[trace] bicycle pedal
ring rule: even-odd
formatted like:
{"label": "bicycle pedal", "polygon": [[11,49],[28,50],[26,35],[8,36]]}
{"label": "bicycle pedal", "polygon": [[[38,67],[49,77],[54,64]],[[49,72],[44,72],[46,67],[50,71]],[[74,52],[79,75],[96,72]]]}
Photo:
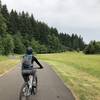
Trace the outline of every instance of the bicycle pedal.
{"label": "bicycle pedal", "polygon": [[27,96],[30,96],[31,95],[31,91],[28,91]]}

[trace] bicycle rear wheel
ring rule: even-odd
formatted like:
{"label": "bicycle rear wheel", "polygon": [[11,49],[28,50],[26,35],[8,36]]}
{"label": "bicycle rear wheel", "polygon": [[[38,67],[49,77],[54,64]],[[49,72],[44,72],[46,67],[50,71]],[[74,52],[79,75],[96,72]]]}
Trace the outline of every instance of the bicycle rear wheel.
{"label": "bicycle rear wheel", "polygon": [[23,84],[21,89],[20,92],[19,96],[19,100],[29,100],[30,99],[30,95],[32,94],[28,94],[29,88],[28,83],[27,82]]}

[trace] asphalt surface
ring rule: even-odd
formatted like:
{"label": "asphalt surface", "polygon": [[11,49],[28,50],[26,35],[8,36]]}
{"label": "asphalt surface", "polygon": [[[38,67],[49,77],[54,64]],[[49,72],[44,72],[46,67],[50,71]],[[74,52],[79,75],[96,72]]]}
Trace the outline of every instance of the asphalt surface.
{"label": "asphalt surface", "polygon": [[[51,66],[46,63],[41,62],[44,67],[44,69],[40,70],[37,71],[38,79],[38,92],[35,96],[31,96],[30,100],[75,100],[75,99],[70,90],[67,88],[56,74],[50,67]],[[24,82],[22,78],[20,69],[20,65],[18,65],[17,68],[16,68],[8,73],[1,77],[0,78],[0,100],[19,100],[19,95],[20,89],[23,83]]]}

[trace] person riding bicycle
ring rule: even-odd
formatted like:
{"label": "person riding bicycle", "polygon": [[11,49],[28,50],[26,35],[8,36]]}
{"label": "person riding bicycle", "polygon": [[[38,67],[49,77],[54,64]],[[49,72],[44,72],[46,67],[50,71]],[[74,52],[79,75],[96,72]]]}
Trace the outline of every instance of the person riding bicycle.
{"label": "person riding bicycle", "polygon": [[33,78],[36,73],[36,69],[34,69],[33,63],[35,62],[41,67],[38,69],[42,69],[43,67],[37,59],[33,54],[33,51],[31,47],[28,47],[26,51],[26,53],[23,57],[22,66],[22,75],[24,79],[25,82],[29,81],[27,80],[30,74],[34,75],[33,76]]}

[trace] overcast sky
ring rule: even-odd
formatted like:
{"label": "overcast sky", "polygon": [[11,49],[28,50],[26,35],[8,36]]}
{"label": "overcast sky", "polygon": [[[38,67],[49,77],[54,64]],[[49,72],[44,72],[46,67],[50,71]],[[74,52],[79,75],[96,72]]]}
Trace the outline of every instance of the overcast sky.
{"label": "overcast sky", "polygon": [[33,14],[35,18],[35,19],[46,22],[49,26],[52,26],[57,28],[59,32],[73,33],[77,33],[79,35],[83,36],[85,42],[89,42],[91,40],[99,40],[100,42],[100,0],[2,0],[3,5],[4,4],[7,4],[9,10],[13,9],[19,11],[23,11],[23,10]]}

